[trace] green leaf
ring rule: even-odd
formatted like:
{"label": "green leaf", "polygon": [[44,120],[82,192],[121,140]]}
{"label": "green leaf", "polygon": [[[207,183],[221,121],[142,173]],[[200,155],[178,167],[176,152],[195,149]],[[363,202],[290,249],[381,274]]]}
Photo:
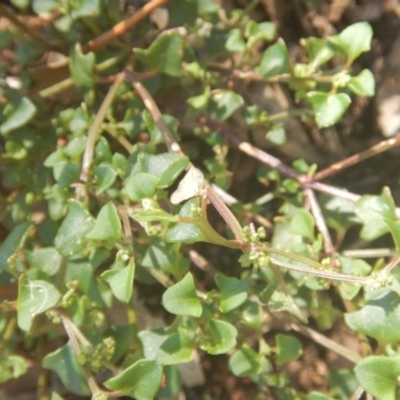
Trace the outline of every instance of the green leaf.
{"label": "green leaf", "polygon": [[46,248],[42,247],[26,254],[27,260],[31,267],[40,271],[42,271],[48,275],[51,276],[56,274],[59,268],[62,259],[61,255],[57,251],[57,250],[51,247],[50,248]]}
{"label": "green leaf", "polygon": [[276,124],[267,132],[266,137],[266,139],[270,141],[272,143],[278,145],[282,145],[286,143],[286,133],[283,124]]}
{"label": "green leaf", "polygon": [[109,202],[102,207],[97,217],[94,225],[92,229],[86,236],[88,239],[104,241],[118,241],[121,237],[121,229],[122,231],[121,222],[116,207],[113,202]]}
{"label": "green leaf", "polygon": [[229,368],[234,375],[239,377],[243,377],[255,375],[259,373],[261,366],[260,359],[260,355],[253,350],[245,343],[240,349],[233,353],[229,360]]}
{"label": "green leaf", "polygon": [[144,198],[149,198],[153,197],[159,183],[160,178],[152,174],[148,173],[139,173],[134,175],[130,175],[125,181],[125,189],[127,193],[130,200],[136,202]]}
{"label": "green leaf", "polygon": [[[342,269],[341,273],[352,275],[366,276],[371,270],[371,266],[361,259],[349,258],[339,256],[338,259],[340,262]],[[357,284],[353,284],[342,282],[340,282],[339,287],[340,293],[343,299],[351,301],[358,293],[362,286],[363,285]]]}
{"label": "green leaf", "polygon": [[293,234],[297,234],[309,239],[312,240],[314,239],[314,230],[315,228],[314,223],[314,219],[310,212],[302,208],[296,210],[294,215],[291,221],[291,226],[290,230]]}
{"label": "green leaf", "polygon": [[89,88],[93,86],[94,82],[95,53],[91,52],[84,54],[79,44],[76,44],[75,48],[73,48],[70,54],[69,61],[69,67],[72,79],[75,84],[79,87],[87,87]]}
{"label": "green leaf", "polygon": [[37,109],[33,102],[28,98],[20,95],[20,94],[14,92],[10,95],[11,99],[12,109],[12,113],[8,115],[5,121],[0,124],[0,133],[4,135],[12,131],[25,125],[33,118],[36,113]]}
{"label": "green leaf", "polygon": [[371,71],[367,69],[363,69],[358,76],[352,77],[349,84],[348,83],[348,88],[354,93],[359,96],[368,97],[374,96],[375,92],[375,80],[373,75]]}
{"label": "green leaf", "polygon": [[301,356],[302,352],[302,346],[300,341],[295,337],[290,335],[278,334],[276,336],[277,358],[277,365],[283,365],[289,362],[297,359]]}
{"label": "green leaf", "polygon": [[0,360],[0,384],[14,378],[14,379],[25,374],[28,369],[28,365],[27,361],[23,358],[19,356],[15,355],[8,355]]}
{"label": "green leaf", "polygon": [[258,69],[257,67],[258,72],[262,74],[265,79],[278,75],[290,72],[289,55],[285,43],[283,39],[279,39],[275,44],[269,47],[264,53],[261,60]]}
{"label": "green leaf", "polygon": [[305,46],[307,53],[312,65],[313,69],[317,68],[324,64],[332,58],[334,54],[334,52],[329,46],[326,40],[318,38],[312,37],[301,40],[301,44]]}
{"label": "green leaf", "polygon": [[225,46],[226,50],[233,53],[237,52],[240,53],[244,51],[246,47],[246,44],[239,29],[233,29],[229,32],[228,37]]}
{"label": "green leaf", "polygon": [[[265,316],[262,309],[260,305],[252,301],[247,301],[242,308],[242,323],[255,329],[260,329],[265,321]],[[260,296],[261,299],[261,293]]]}
{"label": "green leaf", "polygon": [[90,392],[88,385],[84,376],[83,370],[77,359],[74,351],[70,343],[68,343],[52,353],[48,354],[43,358],[42,365],[45,368],[55,371],[66,388],[73,393],[82,396],[88,396]]}
{"label": "green leaf", "polygon": [[211,98],[208,111],[210,118],[221,122],[224,121],[234,114],[244,103],[243,99],[240,95],[233,91],[229,90],[218,90]]}
{"label": "green leaf", "polygon": [[[165,237],[165,241],[174,243],[175,242],[194,243],[202,241],[207,241],[206,235],[204,235],[199,227],[192,223],[178,223],[167,231]],[[180,217],[190,217],[191,208],[193,204],[197,206],[199,205],[199,198],[193,198],[186,202],[182,207],[179,214]]]}
{"label": "green leaf", "polygon": [[79,181],[79,175],[81,169],[79,165],[70,163],[65,161],[59,161],[54,164],[53,170],[53,174],[54,178],[57,182],[60,188],[67,188],[72,184]]}
{"label": "green leaf", "polygon": [[124,303],[128,303],[131,300],[133,291],[133,284],[135,273],[135,263],[133,258],[131,258],[128,265],[124,268],[108,270],[101,274],[102,277],[110,286],[114,296],[120,301]]}
{"label": "green leaf", "polygon": [[176,32],[164,32],[159,35],[152,43],[149,48],[145,50],[141,49],[134,49],[134,53],[139,60],[148,67],[153,70],[170,76],[177,77],[181,76],[182,72],[181,62],[182,64],[182,51],[183,41],[180,35]]}
{"label": "green leaf", "polygon": [[362,53],[370,50],[371,46],[372,37],[373,33],[370,24],[366,22],[359,22],[349,26],[339,34],[334,36],[329,37],[329,42],[334,45],[340,48],[347,56],[350,61],[352,61],[358,57]]}
{"label": "green leaf", "polygon": [[29,234],[31,226],[32,227],[31,223],[26,221],[16,225],[6,238],[0,245],[0,272],[2,270],[7,272],[11,272],[8,262],[8,259],[14,254],[23,246],[25,241]]}
{"label": "green leaf", "polygon": [[88,17],[93,17],[100,14],[100,4],[99,0],[78,0],[71,3],[71,4],[73,8],[71,12],[71,15],[73,19],[83,18]]}
{"label": "green leaf", "polygon": [[158,354],[157,359],[161,364],[166,365],[172,365],[184,363],[191,361],[193,352],[196,346],[189,338],[188,332],[184,329],[180,329],[168,337],[160,346]]}
{"label": "green leaf", "polygon": [[23,330],[28,332],[31,327],[33,319],[36,315],[44,312],[53,307],[57,304],[61,296],[55,286],[45,281],[28,279],[25,275],[21,275],[19,280],[17,316],[18,326]]}
{"label": "green leaf", "polygon": [[93,228],[94,222],[92,217],[84,207],[82,204],[75,200],[69,200],[69,210],[67,215],[61,224],[54,241],[56,248],[60,254],[67,257],[78,253],[84,249],[87,243],[86,234]]}
{"label": "green leaf", "polygon": [[223,354],[227,353],[236,346],[236,338],[238,334],[237,329],[231,324],[225,321],[212,318],[207,322],[207,335],[201,340],[200,348],[212,355]]}
{"label": "green leaf", "polygon": [[112,166],[108,164],[104,163],[100,165],[95,167],[95,173],[97,180],[96,195],[99,195],[112,186],[115,181],[117,177],[117,173],[113,166]]}
{"label": "green leaf", "polygon": [[193,276],[189,272],[183,279],[167,289],[162,296],[162,303],[165,309],[171,313],[177,315],[184,315],[196,317],[200,317],[202,313],[202,305],[196,293]]}
{"label": "green leaf", "polygon": [[332,94],[321,92],[312,91],[307,93],[307,97],[312,106],[314,111],[317,124],[319,128],[323,128],[331,126],[338,122],[341,118],[347,109],[351,102],[350,97],[344,93]]}
{"label": "green leaf", "polygon": [[392,291],[391,291],[377,299],[369,300],[361,310],[351,313],[345,314],[345,320],[348,326],[354,331],[365,334],[374,338],[381,343],[386,344],[394,343],[400,340],[400,298],[398,294]]}
{"label": "green leaf", "polygon": [[153,400],[158,390],[161,383],[162,373],[162,367],[157,361],[151,360],[139,360],[118,375],[107,380],[104,384],[108,389],[115,391],[120,391],[129,396],[133,397],[137,400]]}
{"label": "green leaf", "polygon": [[145,153],[140,153],[136,164],[132,170],[130,176],[134,176],[139,173],[148,173],[160,178],[157,187],[160,188],[166,188],[172,185],[174,182],[183,171],[189,163],[189,159],[187,157],[183,157],[175,153],[166,153],[155,155],[149,155]]}
{"label": "green leaf", "polygon": [[215,274],[215,280],[217,285],[221,291],[221,298],[219,308],[224,314],[233,310],[241,305],[247,300],[249,287],[249,282],[246,280],[240,280],[236,278],[232,277],[227,277],[221,274]]}
{"label": "green leaf", "polygon": [[32,7],[35,13],[39,15],[50,12],[55,9],[59,7],[59,4],[58,0],[32,0]]}
{"label": "green leaf", "polygon": [[400,254],[400,220],[394,221],[390,219],[384,219],[384,221],[392,235],[396,248],[397,253]]}
{"label": "green leaf", "polygon": [[382,400],[394,400],[398,399],[397,393],[398,387],[398,378],[400,375],[400,357],[371,356],[364,359],[357,364],[354,371],[361,386],[370,394]]}
{"label": "green leaf", "polygon": [[387,220],[395,220],[395,203],[388,189],[383,189],[381,196],[371,195],[365,195],[355,202],[355,214],[363,221],[363,226],[359,236],[364,240],[370,241],[379,237],[388,232]]}
{"label": "green leaf", "polygon": [[249,48],[253,48],[254,44],[261,40],[270,41],[274,39],[276,34],[276,28],[274,24],[270,22],[266,22],[258,23],[252,20],[247,23],[245,30],[245,35],[248,39],[247,46]]}

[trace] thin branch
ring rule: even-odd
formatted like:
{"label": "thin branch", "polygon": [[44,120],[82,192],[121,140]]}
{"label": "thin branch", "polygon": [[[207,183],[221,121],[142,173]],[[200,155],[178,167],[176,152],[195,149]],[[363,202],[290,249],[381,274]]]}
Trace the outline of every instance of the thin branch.
{"label": "thin branch", "polygon": [[334,253],[334,249],[330,235],[323,215],[320,206],[313,190],[309,188],[305,189],[305,193],[308,199],[310,206],[311,211],[315,219],[316,225],[318,230],[321,234],[323,238],[324,250],[326,254],[331,255]]}
{"label": "thin branch", "polygon": [[167,125],[162,117],[161,113],[157,105],[152,97],[143,84],[139,81],[134,73],[127,72],[127,76],[131,83],[134,89],[139,96],[143,102],[146,108],[160,132],[165,142],[169,152],[179,153],[183,158],[185,155],[176,141],[171,134]]}
{"label": "thin branch", "polygon": [[94,39],[88,42],[83,48],[85,52],[96,51],[127,31],[129,29],[145,18],[153,11],[157,8],[166,3],[169,0],[152,0],[127,19],[116,24],[113,28]]}
{"label": "thin branch", "polygon": [[87,141],[83,158],[80,179],[85,182],[87,181],[89,175],[89,171],[93,158],[95,144],[97,140],[100,128],[101,125],[105,117],[107,111],[115,97],[117,91],[119,86],[125,78],[125,73],[123,72],[118,74],[117,78],[111,86],[101,106],[91,127],[90,128]]}
{"label": "thin branch", "polygon": [[309,327],[290,320],[288,322],[291,328],[296,331],[309,338],[326,348],[335,352],[355,364],[361,361],[362,357],[356,353],[350,350],[344,346],[330,339],[318,332]]}
{"label": "thin branch", "polygon": [[326,178],[330,176],[362,161],[368,158],[400,145],[400,134],[395,137],[387,140],[382,141],[379,143],[364,151],[349,157],[339,162],[335,163],[328,167],[320,171],[315,174],[314,179],[318,181]]}

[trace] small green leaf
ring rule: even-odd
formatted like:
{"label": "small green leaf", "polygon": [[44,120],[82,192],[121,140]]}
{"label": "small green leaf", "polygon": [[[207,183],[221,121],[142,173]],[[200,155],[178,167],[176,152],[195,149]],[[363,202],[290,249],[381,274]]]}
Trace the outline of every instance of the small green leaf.
{"label": "small green leaf", "polygon": [[181,329],[169,336],[160,346],[158,354],[157,359],[161,364],[166,365],[172,365],[179,364],[191,361],[193,352],[196,346],[189,338],[188,331]]}
{"label": "small green leaf", "polygon": [[116,207],[111,201],[102,207],[97,217],[94,225],[91,231],[88,232],[86,236],[89,239],[95,240],[112,241],[118,241],[121,237],[121,229],[122,231],[121,222]]}
{"label": "small green leaf", "polygon": [[283,124],[276,124],[267,132],[266,137],[266,139],[270,141],[272,143],[278,145],[282,145],[286,143],[286,133]]}
{"label": "small green leaf", "polygon": [[384,219],[384,221],[388,227],[389,230],[392,235],[396,248],[396,250],[399,255],[400,251],[400,220],[394,221],[390,219]]}
{"label": "small green leaf", "polygon": [[[172,243],[176,242],[193,243],[201,241],[207,241],[206,235],[204,235],[199,227],[192,223],[179,223],[174,226],[168,230],[165,236],[165,240]],[[193,204],[197,206],[199,205],[199,198],[193,198],[186,202],[182,207],[179,214],[180,217],[190,217],[190,213],[192,205]]]}
{"label": "small green leaf", "polygon": [[245,35],[248,39],[247,46],[249,48],[253,48],[254,44],[261,40],[268,41],[273,40],[276,34],[276,28],[274,24],[270,22],[266,22],[258,23],[252,20],[247,23],[245,30]]}
{"label": "small green leaf", "polygon": [[88,385],[84,376],[83,369],[79,364],[74,351],[70,343],[68,343],[52,353],[48,354],[43,358],[42,365],[45,368],[55,371],[66,388],[74,394],[82,396],[88,396],[90,392]]}
{"label": "small green leaf", "polygon": [[95,167],[95,175],[97,179],[96,195],[99,195],[112,186],[115,181],[117,177],[117,173],[113,166],[106,163],[102,163],[101,165]]}
{"label": "small green leaf", "polygon": [[361,386],[370,394],[381,400],[394,400],[398,399],[397,393],[398,383],[398,378],[400,375],[400,357],[370,356],[357,363],[354,371]]}
{"label": "small green leaf", "polygon": [[94,83],[95,54],[92,52],[84,54],[79,44],[77,44],[72,50],[69,59],[69,67],[72,79],[78,87],[92,87]]}
{"label": "small green leaf", "polygon": [[358,76],[352,77],[349,84],[348,83],[348,88],[354,93],[359,96],[368,97],[374,96],[375,92],[375,80],[373,75],[371,71],[367,69],[363,69]]}
{"label": "small green leaf", "polygon": [[160,178],[152,174],[143,172],[138,174],[130,175],[125,181],[125,188],[127,193],[130,200],[136,202],[144,198],[149,198],[153,197],[159,183]]}
{"label": "small green leaf", "polygon": [[26,221],[16,225],[6,238],[0,245],[0,271],[2,270],[10,273],[10,268],[8,263],[8,259],[14,254],[23,246],[25,241],[29,234],[31,226],[32,227],[31,223]]}
{"label": "small green leaf", "polygon": [[[261,307],[258,303],[251,301],[246,302],[242,308],[242,323],[255,329],[260,329],[265,321],[265,316]],[[261,293],[260,296],[261,298]]]}
{"label": "small green leaf", "polygon": [[379,237],[388,232],[388,227],[387,220],[395,220],[395,203],[388,189],[383,189],[381,196],[371,195],[365,195],[355,202],[355,214],[363,221],[363,226],[359,236],[364,240],[370,241]]}
{"label": "small green leaf", "polygon": [[92,17],[92,18],[100,13],[100,4],[99,0],[79,0],[72,3],[71,4],[72,8],[71,13],[72,18],[75,19],[88,17]]}
{"label": "small green leaf", "polygon": [[374,338],[381,343],[386,344],[394,343],[400,341],[400,298],[398,294],[392,291],[391,291],[377,299],[369,300],[361,310],[351,313],[345,314],[345,320],[348,326],[354,331],[368,335]]}
{"label": "small green leaf", "polygon": [[258,69],[257,67],[258,72],[262,74],[265,79],[278,75],[290,72],[289,55],[285,44],[283,40],[279,39],[275,44],[269,47],[264,53],[261,60]]}
{"label": "small green leaf", "polygon": [[[339,256],[338,259],[340,262],[342,269],[341,273],[352,275],[366,276],[372,270],[371,266],[361,259],[349,258]],[[358,293],[362,286],[359,284],[353,284],[342,282],[339,285],[340,293],[343,299],[351,301]]]}
{"label": "small green leaf", "polygon": [[136,164],[132,170],[130,176],[133,176],[139,173],[148,173],[160,178],[157,187],[160,188],[166,188],[172,185],[174,182],[183,171],[189,163],[189,159],[187,157],[183,157],[175,153],[166,153],[155,155],[149,155],[145,153],[140,153]]}
{"label": "small green leaf", "polygon": [[54,178],[57,182],[60,188],[65,188],[69,186],[74,183],[79,181],[79,175],[81,169],[79,165],[70,163],[65,161],[59,161],[54,164],[53,170],[53,174]]}
{"label": "small green leaf", "polygon": [[309,239],[312,240],[314,239],[314,230],[315,228],[314,223],[314,219],[310,212],[302,208],[296,210],[294,215],[291,221],[291,227],[290,231],[294,234],[297,234]]}
{"label": "small green leaf", "polygon": [[0,124],[0,133],[4,135],[12,131],[25,125],[33,118],[36,113],[37,109],[33,102],[28,98],[14,92],[10,95],[11,99],[12,109],[12,113],[8,115],[5,121]]}
{"label": "small green leaf", "polygon": [[22,330],[27,331],[31,328],[33,318],[37,315],[44,312],[53,307],[57,304],[61,296],[55,286],[45,281],[28,279],[25,275],[21,275],[19,282],[17,315],[18,325]]}
{"label": "small green leaf", "polygon": [[233,91],[229,90],[220,90],[212,96],[209,106],[209,110],[208,110],[210,118],[221,122],[224,121],[234,114],[244,103],[243,99],[240,95]]}
{"label": "small green leaf", "polygon": [[277,358],[277,365],[283,365],[289,362],[297,359],[301,356],[302,352],[302,346],[300,341],[295,337],[290,335],[278,334],[276,336]]}
{"label": "small green leaf", "polygon": [[32,268],[42,271],[48,275],[51,276],[56,274],[59,268],[62,258],[55,248],[49,247],[51,248],[40,248],[26,254],[27,260],[31,267]]}
{"label": "small green leaf", "polygon": [[19,356],[15,355],[7,355],[7,357],[3,357],[0,361],[0,384],[5,382],[13,378],[17,378],[27,373],[28,365],[27,361],[23,358]]}
{"label": "small green leaf", "polygon": [[224,314],[233,310],[241,305],[247,300],[249,287],[249,282],[246,280],[240,280],[236,278],[232,277],[227,277],[221,274],[215,274],[215,280],[217,285],[221,291],[221,298],[219,308]]}
{"label": "small green leaf", "polygon": [[167,289],[164,293],[162,299],[162,303],[166,310],[175,315],[186,315],[196,317],[200,317],[202,313],[202,305],[196,293],[193,276],[189,272],[183,279]]}
{"label": "small green leaf", "polygon": [[93,228],[94,222],[92,217],[84,207],[82,204],[75,200],[69,200],[69,210],[67,215],[61,224],[54,241],[56,248],[60,254],[68,257],[81,251],[85,248],[87,243],[86,234]]}
{"label": "small green leaf", "polygon": [[182,51],[183,41],[178,32],[164,32],[159,35],[152,43],[149,48],[145,50],[141,49],[134,49],[134,52],[138,60],[154,71],[160,72],[170,76],[177,77],[181,76],[182,72],[181,62],[182,64]]}
{"label": "small green leaf", "polygon": [[351,102],[350,97],[344,93],[332,94],[321,92],[312,91],[307,93],[307,97],[313,108],[315,115],[317,124],[319,128],[323,128],[331,126],[338,122],[341,118],[347,109]]}
{"label": "small green leaf", "polygon": [[244,51],[246,47],[246,44],[239,29],[233,29],[229,32],[228,37],[225,46],[226,50],[233,53],[237,52],[240,53]]}
{"label": "small green leaf", "polygon": [[234,375],[239,377],[243,377],[250,376],[258,374],[261,368],[260,355],[253,350],[245,343],[240,349],[233,353],[229,360],[229,368]]}
{"label": "small green leaf", "polygon": [[157,361],[151,360],[140,360],[130,366],[118,375],[107,380],[104,384],[104,386],[113,391],[120,391],[138,400],[153,400],[158,390],[161,383],[162,373],[162,367]]}
{"label": "small green leaf", "polygon": [[372,37],[373,33],[370,24],[366,22],[359,22],[349,26],[345,29],[339,34],[334,36],[329,37],[329,42],[334,45],[340,48],[347,56],[350,61],[352,61],[358,57],[362,53],[370,50],[371,46]]}
{"label": "small green leaf", "polygon": [[210,354],[214,355],[227,353],[236,346],[236,338],[238,334],[237,329],[231,324],[225,321],[212,318],[208,321],[207,326],[208,330],[207,334],[203,339],[200,345],[201,348]]}
{"label": "small green leaf", "polygon": [[32,3],[32,7],[35,13],[39,15],[50,12],[55,9],[59,7],[59,4],[57,0],[33,0]]}
{"label": "small green leaf", "polygon": [[308,56],[314,69],[324,64],[332,58],[334,54],[334,52],[329,46],[326,40],[318,38],[312,37],[308,37],[310,38],[302,39],[301,44],[305,46]]}
{"label": "small green leaf", "polygon": [[120,301],[124,303],[128,303],[131,300],[133,291],[133,284],[135,273],[135,261],[131,258],[128,265],[124,268],[107,270],[101,276],[110,286],[114,296]]}

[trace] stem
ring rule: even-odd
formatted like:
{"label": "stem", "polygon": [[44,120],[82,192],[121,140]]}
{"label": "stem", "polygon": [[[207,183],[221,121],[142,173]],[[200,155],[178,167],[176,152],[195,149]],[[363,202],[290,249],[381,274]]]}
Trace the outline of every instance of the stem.
{"label": "stem", "polygon": [[291,328],[296,331],[313,340],[317,343],[321,345],[330,350],[334,351],[355,364],[362,360],[361,356],[345,347],[330,339],[316,331],[308,327],[290,320],[288,322]]}
{"label": "stem", "polygon": [[97,140],[101,124],[105,118],[106,113],[108,109],[111,105],[116,95],[118,89],[120,85],[125,78],[125,73],[123,72],[118,74],[116,79],[110,88],[101,106],[91,127],[90,128],[87,141],[83,158],[80,179],[85,182],[88,180],[89,175],[89,171],[93,158],[95,144]]}
{"label": "stem", "polygon": [[113,28],[94,39],[90,41],[83,47],[84,51],[88,52],[92,51],[96,51],[127,31],[129,29],[145,18],[153,11],[157,8],[166,3],[169,0],[152,0],[131,16],[125,20],[118,23]]}
{"label": "stem", "polygon": [[333,164],[327,168],[320,171],[315,174],[314,179],[317,180],[321,180],[326,178],[330,176],[362,161],[368,158],[400,145],[400,135],[395,137],[387,140],[382,141],[366,150],[357,154],[351,156],[339,162]]}
{"label": "stem", "polygon": [[237,241],[243,242],[243,235],[242,228],[235,216],[213,189],[211,185],[207,184],[207,197],[216,209],[227,224],[231,230],[234,236]]}

